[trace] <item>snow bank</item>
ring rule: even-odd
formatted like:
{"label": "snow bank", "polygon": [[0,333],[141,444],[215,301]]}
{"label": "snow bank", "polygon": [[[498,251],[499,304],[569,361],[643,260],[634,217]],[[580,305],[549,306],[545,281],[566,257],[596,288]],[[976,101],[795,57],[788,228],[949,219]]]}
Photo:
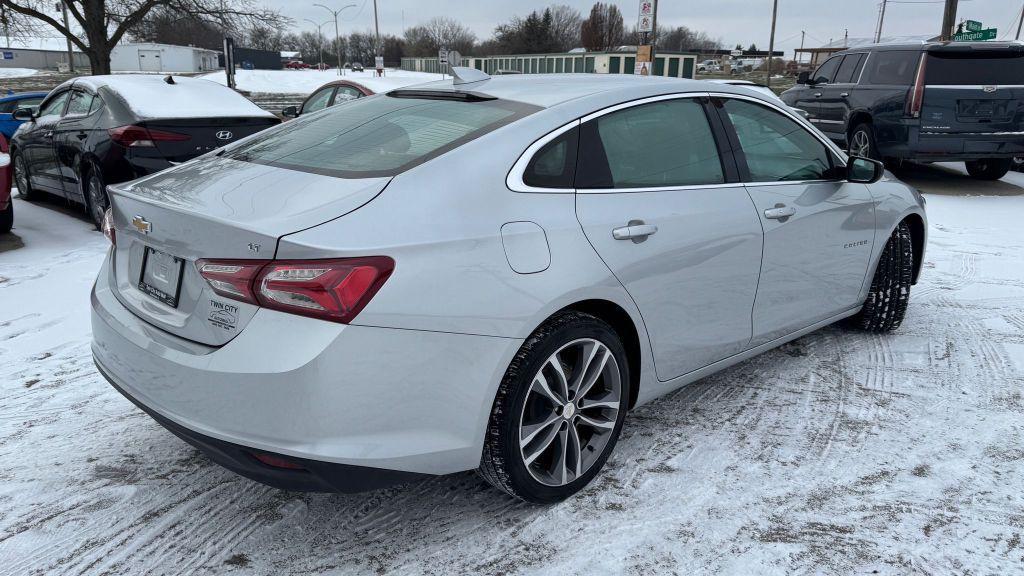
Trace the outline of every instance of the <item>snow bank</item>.
{"label": "snow bank", "polygon": [[131,109],[141,118],[193,118],[234,116],[249,117],[274,117],[271,113],[264,111],[240,94],[214,82],[202,79],[177,76],[173,77],[175,84],[167,84],[163,75],[113,75],[96,77],[96,84],[108,86],[123,97]]}
{"label": "snow bank", "polygon": [[0,78],[15,78],[32,76],[36,74],[39,70],[26,68],[0,68]]}
{"label": "snow bank", "polygon": [[[309,94],[327,82],[342,79],[356,82],[376,92],[382,92],[415,84],[440,80],[441,75],[393,69],[388,69],[384,78],[376,78],[373,71],[356,72],[346,71],[345,76],[339,76],[336,69],[322,71],[312,70],[237,70],[236,75],[236,84],[239,89],[250,92],[294,94]],[[204,75],[199,78],[226,85],[226,74],[222,71]]]}

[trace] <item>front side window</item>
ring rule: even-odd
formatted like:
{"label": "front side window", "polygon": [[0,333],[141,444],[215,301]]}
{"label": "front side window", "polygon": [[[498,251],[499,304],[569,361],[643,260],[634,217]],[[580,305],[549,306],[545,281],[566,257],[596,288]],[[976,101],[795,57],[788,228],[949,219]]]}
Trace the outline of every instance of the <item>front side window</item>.
{"label": "front side window", "polygon": [[69,96],[70,91],[64,91],[54,97],[44,104],[40,110],[39,115],[41,117],[51,115],[60,115]]}
{"label": "front side window", "polygon": [[818,84],[831,83],[844,56],[835,56],[829,59],[816,70],[813,76],[813,83]]}
{"label": "front side window", "polygon": [[717,147],[702,104],[694,98],[682,98],[642,104],[607,114],[584,124],[580,139],[579,164],[576,181],[576,188],[637,188],[699,185],[724,183],[724,175]]}
{"label": "front side window", "polygon": [[317,92],[307,100],[302,109],[302,113],[309,113],[317,111],[327,107],[332,93],[334,91],[334,87],[328,87]]}
{"label": "front side window", "polygon": [[901,51],[884,51],[873,53],[866,66],[865,75],[866,83],[876,85],[893,85],[908,86],[912,84],[916,73],[921,53],[921,51],[903,50]]}
{"label": "front side window", "polygon": [[93,101],[93,95],[79,90],[73,90],[68,108],[66,112],[66,116],[83,116],[88,114],[91,108]]}
{"label": "front side window", "polygon": [[765,106],[728,98],[724,104],[724,108],[734,128],[749,171],[749,182],[796,181],[830,179],[833,173],[831,156],[825,145],[804,128],[784,115]]}
{"label": "front side window", "polygon": [[442,96],[436,97],[407,96],[392,94],[359,99],[311,117],[304,116],[261,133],[253,139],[223,154],[227,158],[346,178],[363,178],[393,176],[538,110],[536,106],[505,100],[470,101]]}

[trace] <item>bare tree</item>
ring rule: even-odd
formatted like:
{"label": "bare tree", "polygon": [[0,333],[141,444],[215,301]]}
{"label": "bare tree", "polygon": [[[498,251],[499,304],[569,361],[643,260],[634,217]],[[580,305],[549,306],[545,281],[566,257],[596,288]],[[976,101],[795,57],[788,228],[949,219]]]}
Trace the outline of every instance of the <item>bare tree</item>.
{"label": "bare tree", "polygon": [[593,5],[589,17],[581,23],[581,41],[585,49],[595,51],[610,50],[620,45],[624,36],[624,23],[622,15],[617,6],[598,2]]}
{"label": "bare tree", "polygon": [[436,55],[439,48],[446,48],[450,50],[456,50],[463,54],[470,54],[477,43],[475,34],[466,27],[454,20],[446,18],[435,18],[425,24],[407,29],[405,33],[405,42],[410,55],[423,57]]}
{"label": "bare tree", "polygon": [[693,30],[685,26],[680,26],[675,28],[658,26],[658,31],[656,35],[658,47],[663,50],[709,52],[722,48],[722,40],[713,38],[705,32]]}
{"label": "bare tree", "polygon": [[281,25],[290,24],[290,20],[277,12],[257,7],[254,0],[64,0],[73,22],[69,28],[64,25],[53,10],[53,0],[0,0],[0,19],[15,35],[24,36],[36,34],[47,28],[51,28],[70,40],[76,47],[88,56],[94,74],[110,74],[110,56],[113,49],[129,31],[140,24],[154,9],[163,8],[207,22],[215,23],[223,29],[242,29],[247,24]]}
{"label": "bare tree", "polygon": [[567,5],[554,5],[549,8],[551,16],[551,34],[557,45],[557,50],[564,52],[580,46],[580,40],[582,17],[578,10]]}

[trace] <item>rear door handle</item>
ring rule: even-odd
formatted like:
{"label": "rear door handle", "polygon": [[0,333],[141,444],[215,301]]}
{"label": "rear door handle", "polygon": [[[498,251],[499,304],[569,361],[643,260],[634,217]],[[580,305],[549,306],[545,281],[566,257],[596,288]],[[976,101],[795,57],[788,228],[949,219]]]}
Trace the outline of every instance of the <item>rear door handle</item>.
{"label": "rear door handle", "polygon": [[642,220],[631,220],[626,226],[613,229],[612,234],[614,239],[619,240],[631,240],[635,243],[640,243],[658,231],[657,226],[645,224]]}
{"label": "rear door handle", "polygon": [[766,218],[784,221],[796,213],[796,209],[792,207],[788,207],[781,204],[776,204],[775,208],[767,209],[763,212]]}
{"label": "rear door handle", "polygon": [[844,92],[839,95],[843,98],[847,98],[850,94],[848,92]]}
{"label": "rear door handle", "polygon": [[54,134],[54,133],[51,129],[50,131],[46,131],[43,135],[44,138],[49,138],[47,139],[53,138]]}
{"label": "rear door handle", "polygon": [[818,98],[822,96],[822,93],[820,92],[818,92],[813,95],[817,98]]}

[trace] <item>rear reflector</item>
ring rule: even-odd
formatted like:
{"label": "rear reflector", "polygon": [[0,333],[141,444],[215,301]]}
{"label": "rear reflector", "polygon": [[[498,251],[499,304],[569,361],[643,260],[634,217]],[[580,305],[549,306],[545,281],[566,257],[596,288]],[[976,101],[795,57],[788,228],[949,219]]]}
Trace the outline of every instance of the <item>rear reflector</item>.
{"label": "rear reflector", "polygon": [[139,126],[128,125],[115,128],[108,129],[108,133],[113,141],[127,147],[155,147],[155,142],[162,141],[186,141],[191,139],[190,135],[165,131],[149,129]]}
{"label": "rear reflector", "polygon": [[200,274],[214,291],[221,296],[286,312],[342,323],[349,323],[360,312],[388,278],[394,268],[394,261],[387,256],[367,257],[321,260],[266,261],[262,260],[198,260],[197,265]]}
{"label": "rear reflector", "polygon": [[276,468],[295,470],[306,470],[305,468],[289,459],[278,456],[256,452],[249,452],[252,456],[265,465]]}

